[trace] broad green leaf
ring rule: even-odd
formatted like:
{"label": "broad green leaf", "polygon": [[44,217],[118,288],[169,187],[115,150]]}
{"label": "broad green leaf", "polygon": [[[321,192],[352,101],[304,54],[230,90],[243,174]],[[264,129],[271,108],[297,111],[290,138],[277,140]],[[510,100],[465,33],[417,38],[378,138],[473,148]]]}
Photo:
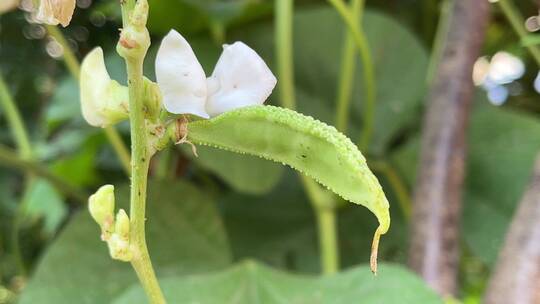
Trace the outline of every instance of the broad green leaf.
{"label": "broad green leaf", "polygon": [[235,154],[228,151],[220,150],[209,147],[201,146],[197,147],[197,151],[198,157],[194,157],[190,147],[184,145],[184,150],[188,156],[204,168],[213,172],[236,191],[253,194],[263,194],[271,190],[280,179],[283,169],[280,165],[252,156]]}
{"label": "broad green leaf", "polygon": [[188,125],[188,139],[194,143],[257,156],[285,164],[311,177],[348,201],[365,206],[376,215],[380,225],[377,232],[383,234],[387,232],[390,223],[388,202],[377,179],[368,168],[365,159],[357,148],[349,139],[334,128],[312,118],[287,109],[270,106],[252,106],[225,113],[213,119],[193,122]]}
{"label": "broad green leaf", "polygon": [[[149,187],[147,222],[147,239],[154,266],[158,275],[163,278],[175,275],[203,272],[220,269],[228,265],[230,261],[230,253],[223,227],[216,210],[209,197],[187,183],[150,182]],[[78,214],[74,216],[70,223],[43,256],[21,298],[20,303],[51,303],[58,304],[111,303],[112,299],[130,285],[138,282],[130,264],[111,260],[109,256],[106,244],[99,239],[99,229],[85,208]],[[128,186],[117,190],[117,203],[123,208],[127,208],[128,194]]]}
{"label": "broad green leaf", "polygon": [[24,219],[30,222],[34,222],[39,220],[43,220],[43,230],[48,237],[53,236],[57,230],[67,214],[67,209],[61,196],[57,191],[50,183],[43,179],[33,179],[31,184],[23,199],[24,209],[23,208]]}
{"label": "broad green leaf", "polygon": [[[317,277],[296,275],[278,271],[255,262],[247,261],[222,272],[214,274],[170,278],[162,280],[162,288],[169,303],[197,303],[201,304],[226,303],[250,304],[254,303],[269,304],[285,303],[290,304],[310,304],[314,303],[343,304],[357,303],[370,304],[388,303],[411,304],[421,304],[443,303],[441,299],[416,276],[400,266],[392,265],[382,265],[379,276],[373,276],[368,267],[360,267],[332,276]],[[143,290],[139,287],[135,286],[117,299],[113,304],[134,304],[145,303]]]}
{"label": "broad green leaf", "polygon": [[[374,136],[368,152],[378,155],[386,153],[392,142],[408,127],[419,119],[419,111],[425,88],[425,77],[428,61],[428,53],[412,32],[393,18],[372,10],[365,10],[362,20],[372,55],[376,75],[377,95],[375,114]],[[310,115],[327,123],[334,123],[333,109],[335,109],[337,86],[340,70],[343,43],[346,28],[336,11],[328,6],[298,10],[294,13],[294,64],[299,112]],[[268,62],[270,67],[275,67],[274,58],[274,28],[272,24],[265,24],[231,33],[235,40],[242,40],[256,50]],[[351,126],[361,127],[362,108],[364,104],[365,92],[361,62],[357,56],[357,66],[351,105]],[[328,111],[321,116],[317,102],[323,102]],[[359,136],[352,130],[347,135],[356,142]],[[274,103],[279,104],[278,96],[273,96]]]}
{"label": "broad green leaf", "polygon": [[[230,244],[235,260],[256,259],[277,268],[304,273],[320,273],[320,261],[317,225],[313,210],[296,173],[291,168],[286,168],[285,173],[279,184],[269,193],[263,196],[258,196],[236,193],[220,196],[219,201],[225,225],[229,235]],[[372,239],[372,228],[376,223],[376,219],[363,209],[347,203],[338,209],[338,236],[341,267],[345,269],[369,261],[369,250]],[[380,261],[402,262],[406,260],[407,225],[402,218],[399,208],[391,208],[392,228],[384,237],[378,252]],[[385,179],[382,177],[381,181],[390,201],[394,201],[389,187],[385,187]]]}
{"label": "broad green leaf", "polygon": [[[540,122],[534,118],[525,113],[487,105],[487,101],[481,98],[482,105],[477,105],[472,113],[468,138],[468,150],[464,201],[463,208],[463,235],[467,243],[475,254],[488,264],[494,263],[515,209],[527,185],[533,165],[535,156],[540,150]],[[414,140],[392,156],[407,178],[410,184],[414,183],[418,156],[418,140]]]}

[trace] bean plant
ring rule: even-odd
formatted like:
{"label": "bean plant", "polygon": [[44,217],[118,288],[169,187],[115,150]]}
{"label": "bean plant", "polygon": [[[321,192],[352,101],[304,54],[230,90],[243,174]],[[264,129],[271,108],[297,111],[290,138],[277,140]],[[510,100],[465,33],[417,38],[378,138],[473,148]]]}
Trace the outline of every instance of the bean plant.
{"label": "bean plant", "polygon": [[[170,144],[190,144],[195,155],[198,145],[205,145],[238,153],[254,155],[290,166],[301,173],[306,186],[326,196],[331,196],[319,184],[348,201],[367,207],[377,217],[379,224],[373,240],[371,266],[373,272],[377,271],[376,257],[379,239],[389,228],[389,205],[381,186],[366,164],[366,160],[352,141],[333,127],[289,109],[263,105],[276,84],[276,79],[269,68],[253,49],[241,42],[225,45],[212,75],[207,78],[190,45],[178,32],[173,30],[162,40],[155,64],[157,84],[143,77],[143,63],[150,44],[150,38],[146,25],[149,7],[147,0],[125,0],[122,4],[123,27],[120,31],[117,51],[127,64],[128,86],[124,87],[109,77],[100,47],[87,55],[82,64],[80,83],[83,115],[89,124],[98,127],[108,127],[129,118],[131,129],[131,197],[129,215],[121,208],[114,217],[115,202],[113,185],[102,186],[89,200],[90,213],[101,228],[101,239],[107,242],[111,258],[131,263],[151,303],[166,303],[155,274],[145,240],[146,200],[148,169],[151,158]],[[317,206],[321,213],[332,206]],[[286,0],[277,5],[291,5]],[[292,81],[285,74],[282,81]],[[333,199],[324,199],[323,204]]]}

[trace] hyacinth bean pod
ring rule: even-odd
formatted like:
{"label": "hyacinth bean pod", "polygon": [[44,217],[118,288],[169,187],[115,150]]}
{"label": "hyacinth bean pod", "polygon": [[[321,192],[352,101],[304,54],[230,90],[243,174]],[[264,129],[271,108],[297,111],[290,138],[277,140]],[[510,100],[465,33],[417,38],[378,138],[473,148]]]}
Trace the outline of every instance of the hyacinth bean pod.
{"label": "hyacinth bean pod", "polygon": [[291,110],[272,106],[252,106],[228,112],[208,120],[199,120],[188,124],[188,140],[195,144],[206,145],[235,152],[253,155],[285,164],[314,179],[346,200],[366,207],[376,215],[380,225],[376,233],[374,243],[378,242],[378,237],[388,231],[390,223],[389,212],[389,205],[381,186],[375,176],[368,167],[365,158],[354,144],[344,135],[334,128],[314,119]]}

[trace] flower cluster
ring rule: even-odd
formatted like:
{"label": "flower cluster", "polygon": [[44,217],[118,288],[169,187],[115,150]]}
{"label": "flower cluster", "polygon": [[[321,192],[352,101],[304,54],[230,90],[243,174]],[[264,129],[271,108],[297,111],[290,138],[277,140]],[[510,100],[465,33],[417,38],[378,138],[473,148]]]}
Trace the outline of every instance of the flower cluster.
{"label": "flower cluster", "polygon": [[[263,104],[271,93],[276,84],[277,80],[261,57],[252,49],[242,42],[236,42],[230,45],[224,45],[222,53],[211,76],[207,78],[189,43],[177,32],[173,30],[162,40],[156,59],[155,68],[160,101],[166,111],[175,114],[191,114],[204,118],[214,117],[224,112],[247,106]],[[128,117],[129,110],[127,88],[120,85],[110,78],[105,66],[102,49],[98,48],[87,55],[81,67],[81,77],[80,81],[82,113],[87,122],[93,126],[104,127],[114,124]]]}

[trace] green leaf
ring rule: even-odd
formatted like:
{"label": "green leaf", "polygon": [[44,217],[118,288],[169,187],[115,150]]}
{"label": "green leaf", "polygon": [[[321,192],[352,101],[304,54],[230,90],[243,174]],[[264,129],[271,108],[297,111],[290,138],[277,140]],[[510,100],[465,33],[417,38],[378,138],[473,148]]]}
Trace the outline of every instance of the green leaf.
{"label": "green leaf", "polygon": [[[204,272],[223,268],[230,263],[230,252],[223,227],[216,210],[209,197],[187,183],[151,182],[149,186],[147,232],[147,239],[153,264],[158,275],[163,278],[175,275]],[[52,303],[59,304],[110,303],[112,299],[130,285],[138,282],[130,264],[111,260],[109,256],[106,244],[99,239],[99,228],[85,209],[75,216],[42,258],[32,278],[21,296],[20,303]],[[117,202],[120,208],[127,208],[129,188],[123,187],[117,191]]]}
{"label": "green leaf", "polygon": [[271,190],[280,179],[283,169],[280,165],[252,156],[235,154],[228,151],[220,150],[209,147],[201,146],[197,147],[197,153],[199,157],[193,157],[190,146],[184,146],[184,150],[188,156],[204,168],[213,172],[236,191],[254,194],[263,194]]}
{"label": "green leaf", "polygon": [[[428,53],[413,33],[395,19],[376,11],[366,10],[362,20],[372,55],[376,75],[377,95],[375,114],[374,136],[369,148],[370,153],[380,155],[388,151],[393,140],[400,135],[403,130],[418,121],[422,99],[425,89],[425,78],[428,62]],[[337,85],[339,78],[343,43],[346,28],[338,14],[329,6],[297,10],[294,15],[294,55],[295,75],[299,112],[310,115],[327,123],[334,123],[333,109],[335,108]],[[235,40],[241,40],[252,47],[273,67],[274,29],[269,23],[259,26],[253,26],[233,34]],[[351,130],[354,125],[360,128],[365,94],[362,66],[358,56],[351,105]],[[321,115],[319,100],[330,110]],[[357,132],[347,133],[353,140],[357,140]],[[274,103],[279,103],[274,95]]]}
{"label": "green leaf", "polygon": [[[469,150],[467,160],[465,187],[463,219],[463,235],[468,245],[477,256],[484,262],[492,265],[495,261],[516,206],[525,190],[533,165],[535,156],[540,150],[540,122],[526,113],[498,108],[487,104],[485,100],[481,99],[482,104],[475,107],[472,113],[468,139]],[[419,140],[414,140],[393,155],[394,160],[411,185],[415,182],[416,167],[418,163]]]}
{"label": "green leaf", "polygon": [[235,152],[248,154],[257,156],[285,164],[313,178],[343,198],[352,202],[366,207],[376,215],[380,225],[378,232],[384,234],[388,230],[390,222],[388,202],[377,179],[368,168],[365,159],[357,148],[349,139],[334,128],[312,118],[287,109],[270,106],[252,106],[225,113],[209,120],[200,120],[188,124],[188,139],[195,143],[211,146]]}
{"label": "green leaf", "polygon": [[[220,303],[262,303],[266,304],[279,303],[295,304],[316,303],[348,304],[353,303],[377,304],[382,303],[419,304],[443,303],[441,299],[417,277],[400,266],[392,265],[381,265],[381,272],[377,277],[373,276],[368,267],[360,267],[332,276],[315,277],[294,275],[272,269],[266,266],[254,262],[248,261],[222,272],[214,274],[172,278],[161,280],[165,296],[170,303],[197,303],[201,304]],[[133,304],[144,303],[144,293],[140,287],[135,286],[117,299],[113,304]]]}
{"label": "green leaf", "polygon": [[61,196],[52,185],[45,180],[41,179],[34,179],[31,184],[23,199],[24,209],[24,220],[27,221],[34,222],[43,219],[43,230],[48,237],[52,236],[57,230],[67,214],[67,209]]}

